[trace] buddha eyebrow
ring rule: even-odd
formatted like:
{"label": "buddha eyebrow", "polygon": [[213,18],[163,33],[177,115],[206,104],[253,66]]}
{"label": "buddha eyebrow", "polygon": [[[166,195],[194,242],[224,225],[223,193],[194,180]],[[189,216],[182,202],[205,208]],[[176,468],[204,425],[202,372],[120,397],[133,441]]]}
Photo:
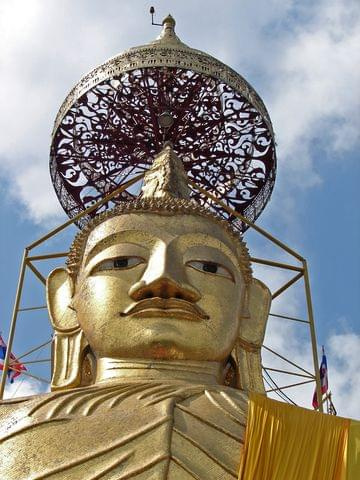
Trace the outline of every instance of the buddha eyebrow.
{"label": "buddha eyebrow", "polygon": [[[189,242],[189,248],[198,246],[203,247],[208,247],[213,248],[217,250],[221,253],[227,256],[230,260],[236,264],[238,263],[237,254],[231,250],[229,246],[219,239],[214,238],[202,233],[191,234],[191,242]],[[185,240],[188,235],[182,235],[181,239]]]}

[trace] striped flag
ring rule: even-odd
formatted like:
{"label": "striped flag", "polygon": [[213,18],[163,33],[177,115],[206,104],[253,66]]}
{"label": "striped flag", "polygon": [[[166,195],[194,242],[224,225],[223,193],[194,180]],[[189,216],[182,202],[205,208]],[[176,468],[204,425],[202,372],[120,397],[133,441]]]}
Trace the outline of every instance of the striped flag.
{"label": "striped flag", "polygon": [[[328,378],[327,361],[325,353],[324,346],[322,348],[322,359],[320,367],[320,374],[321,392],[323,396],[328,390]],[[319,401],[318,403],[316,388],[315,389],[312,402],[313,409],[317,409],[319,406]]]}
{"label": "striped flag", "polygon": [[[25,366],[10,352],[9,367],[7,373],[8,378],[11,384],[13,383],[15,378],[21,374],[22,372],[27,370]],[[0,334],[0,370],[4,370],[4,362],[7,350],[7,346]]]}

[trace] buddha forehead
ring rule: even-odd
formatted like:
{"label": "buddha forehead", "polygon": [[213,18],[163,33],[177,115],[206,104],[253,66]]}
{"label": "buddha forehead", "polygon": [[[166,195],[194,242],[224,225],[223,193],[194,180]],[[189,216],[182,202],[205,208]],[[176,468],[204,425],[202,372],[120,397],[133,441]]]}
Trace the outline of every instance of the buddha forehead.
{"label": "buddha forehead", "polygon": [[147,212],[143,213],[137,212],[117,216],[107,219],[91,231],[86,242],[83,259],[86,263],[89,256],[95,256],[97,252],[117,243],[133,243],[151,248],[157,241],[167,245],[172,245],[181,249],[185,249],[194,245],[210,247],[218,249],[237,263],[237,250],[238,244],[220,225],[208,218],[190,214],[161,214]]}

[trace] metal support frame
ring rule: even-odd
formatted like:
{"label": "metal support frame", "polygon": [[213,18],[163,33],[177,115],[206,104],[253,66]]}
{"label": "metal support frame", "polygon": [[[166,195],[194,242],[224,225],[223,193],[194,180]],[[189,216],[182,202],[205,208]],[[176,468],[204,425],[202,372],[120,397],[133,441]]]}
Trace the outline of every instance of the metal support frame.
{"label": "metal support frame", "polygon": [[289,375],[298,376],[300,377],[312,379],[313,382],[315,380],[313,375],[311,376],[293,372],[285,370],[262,366],[262,368],[266,371],[271,371],[285,374]]}
{"label": "metal support frame", "polygon": [[42,310],[47,308],[47,306],[45,305],[43,306],[29,307],[23,308],[19,308],[18,311],[19,312],[33,311],[38,310]]}
{"label": "metal support frame", "polygon": [[263,348],[270,352],[281,359],[298,369],[308,375],[315,379],[315,375],[288,359],[272,349],[264,345],[263,344]]}
{"label": "metal support frame", "polygon": [[19,360],[25,357],[51,343],[52,340],[48,340],[40,345],[26,352],[20,356],[17,357],[17,360]]}
{"label": "metal support frame", "polygon": [[254,257],[249,257],[252,262],[260,264],[269,266],[276,267],[288,270],[295,271],[303,273],[303,269],[302,267],[286,264],[281,262],[277,262],[265,259],[262,259]]}
{"label": "metal support frame", "polygon": [[35,275],[43,284],[44,285],[46,285],[46,280],[38,270],[27,257],[26,262],[26,264]]}
{"label": "metal support frame", "polygon": [[4,361],[3,370],[0,386],[0,400],[2,400],[5,387],[5,384],[9,366],[9,363],[13,340],[14,339],[15,329],[17,317],[21,296],[24,279],[25,276],[26,260],[28,254],[28,250],[29,249],[25,248],[21,264],[19,277],[15,300],[10,327],[9,335],[7,343],[7,347]]}
{"label": "metal support frame", "polygon": [[280,387],[275,388],[267,390],[266,392],[268,393],[286,389],[295,387],[314,382],[314,380],[306,380],[308,381],[299,382],[287,385]]}
{"label": "metal support frame", "polygon": [[24,365],[26,365],[38,363],[46,363],[51,362],[51,358],[46,358],[48,359],[41,359],[35,360],[24,362],[21,363]]}
{"label": "metal support frame", "polygon": [[273,300],[281,294],[291,286],[295,283],[301,278],[303,277],[303,272],[300,272],[294,277],[286,283],[275,292],[272,295],[272,300]]}
{"label": "metal support frame", "polygon": [[[237,212],[206,190],[189,179],[189,184],[195,189],[220,206],[230,214],[236,217],[271,242],[300,262],[301,266],[287,264],[259,258],[251,258],[252,262],[273,267],[285,269],[299,273],[271,295],[273,299],[282,293],[301,278],[304,278],[305,290],[308,314],[308,320],[303,320],[288,316],[270,313],[272,316],[296,321],[309,324],[312,348],[314,369],[314,375],[264,345],[263,347],[305,373],[306,375],[283,371],[281,372],[310,378],[310,380],[269,390],[270,391],[280,390],[315,381],[317,394],[319,400],[319,411],[323,411],[318,357],[316,341],[316,336],[312,305],[308,270],[306,261],[302,256],[272,235]],[[84,216],[92,212],[129,187],[143,178],[144,172],[125,183],[108,195],[90,207],[51,231],[25,248],[21,265],[18,284],[10,327],[6,353],[0,387],[0,401],[3,396],[14,336],[18,312],[40,309],[45,307],[19,308],[26,267],[29,267],[36,276],[42,283],[46,283],[45,279],[32,263],[34,261],[65,257],[68,252],[60,252],[52,254],[29,256],[30,251],[69,226]],[[45,345],[44,344],[22,355],[18,359],[22,358]],[[44,381],[45,380],[27,373],[28,376]]]}
{"label": "metal support frame", "polygon": [[277,314],[273,313],[269,313],[269,316],[285,319],[293,321],[302,323],[309,324],[309,321],[301,319],[295,318],[297,317],[293,317]]}

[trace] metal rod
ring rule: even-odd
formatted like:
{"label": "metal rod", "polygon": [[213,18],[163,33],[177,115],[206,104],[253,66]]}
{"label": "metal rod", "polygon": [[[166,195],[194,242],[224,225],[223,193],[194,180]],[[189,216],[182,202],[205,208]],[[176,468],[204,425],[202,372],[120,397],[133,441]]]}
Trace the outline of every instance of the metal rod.
{"label": "metal rod", "polygon": [[98,208],[98,207],[107,202],[130,186],[137,182],[143,178],[145,171],[127,182],[121,185],[116,189],[108,195],[94,204],[54,229],[49,232],[43,236],[39,239],[35,241],[27,247],[28,251],[29,251],[36,247],[45,241],[58,233],[70,225],[74,223],[85,215],[90,213]]}
{"label": "metal rod", "polygon": [[309,380],[293,384],[286,385],[284,386],[272,389],[266,390],[266,394],[267,393],[278,391],[281,391],[285,389],[291,388],[293,387],[302,385],[310,383],[316,381],[313,379],[311,380]]}
{"label": "metal rod", "polygon": [[313,374],[310,372],[301,367],[295,363],[289,360],[285,357],[281,355],[275,351],[264,345],[262,347],[274,354],[283,360],[295,367],[312,377],[313,377]]}
{"label": "metal rod", "polygon": [[[283,400],[284,400],[284,396],[285,397],[287,401],[295,406],[297,406],[297,404],[288,396],[283,392],[281,392],[282,394],[281,396],[278,391],[274,392]],[[263,376],[263,379],[268,386],[271,387],[273,387],[272,386],[265,376]],[[273,383],[277,386],[273,379],[271,379],[272,383]],[[268,372],[267,375],[269,376]]]}
{"label": "metal rod", "polygon": [[59,258],[66,257],[68,254],[68,252],[61,252],[57,253],[47,254],[41,255],[29,256],[28,259],[30,261],[44,260],[46,259]]}
{"label": "metal rod", "polygon": [[274,368],[267,367],[263,366],[262,368],[267,371],[272,371],[290,375],[292,375],[306,378],[310,378],[314,380],[315,380],[315,376],[313,375],[306,375],[288,371]]}
{"label": "metal rod", "polygon": [[303,267],[295,266],[279,262],[263,259],[260,258],[250,257],[250,261],[253,262],[260,264],[277,267],[289,270],[301,272],[303,271]]}
{"label": "metal rod", "polygon": [[265,230],[258,226],[230,207],[200,186],[198,185],[189,178],[188,181],[191,186],[202,193],[207,197],[219,205],[231,215],[233,215],[265,237],[273,243],[281,248],[301,262],[305,259],[296,252],[282,242],[277,239]]}
{"label": "metal rod", "polygon": [[33,266],[31,262],[27,260],[26,264],[40,281],[45,285],[46,285],[46,280],[38,270]]}
{"label": "metal rod", "polygon": [[306,320],[300,319],[293,317],[278,314],[270,313],[269,312],[269,316],[277,317],[290,320],[299,322],[309,324],[310,322]]}
{"label": "metal rod", "polygon": [[32,307],[20,308],[19,307],[18,312],[32,311],[35,310],[47,309],[47,308],[46,304],[45,306]]}
{"label": "metal rod", "polygon": [[45,383],[50,384],[50,381],[47,380],[41,377],[28,373],[27,371],[16,369],[12,367],[11,366],[11,370],[18,372],[22,374],[30,377]]}
{"label": "metal rod", "polygon": [[320,412],[323,412],[323,408],[321,388],[321,383],[319,366],[317,349],[316,336],[314,321],[312,303],[310,286],[308,270],[307,263],[305,259],[303,260],[304,274],[304,279],[306,298],[307,302],[308,316],[310,331],[312,348],[314,368],[316,381],[316,386],[317,398]]}
{"label": "metal rod", "polygon": [[47,358],[49,359],[42,359],[30,361],[24,362],[21,363],[24,365],[39,363],[43,363],[50,362],[51,360],[51,358]]}
{"label": "metal rod", "polygon": [[287,289],[299,280],[303,275],[303,273],[301,272],[294,277],[280,288],[275,292],[272,295],[272,300],[273,300],[281,294]]}
{"label": "metal rod", "polygon": [[322,400],[323,403],[328,400],[330,399],[331,401],[331,397],[332,393],[330,390],[329,392],[325,394],[323,399]]}
{"label": "metal rod", "polygon": [[26,352],[20,356],[17,357],[17,360],[21,360],[20,359],[25,357],[36,351],[49,344],[50,342],[51,344],[52,339],[51,339],[36,347]]}
{"label": "metal rod", "polygon": [[1,379],[0,388],[0,400],[4,399],[3,398],[4,392],[6,379],[12,347],[16,325],[18,310],[21,298],[23,283],[25,274],[26,264],[26,260],[28,253],[28,251],[25,247],[24,251],[21,264],[20,271],[15,300],[10,327],[9,336],[7,342],[7,346],[6,353],[3,366],[3,371]]}

